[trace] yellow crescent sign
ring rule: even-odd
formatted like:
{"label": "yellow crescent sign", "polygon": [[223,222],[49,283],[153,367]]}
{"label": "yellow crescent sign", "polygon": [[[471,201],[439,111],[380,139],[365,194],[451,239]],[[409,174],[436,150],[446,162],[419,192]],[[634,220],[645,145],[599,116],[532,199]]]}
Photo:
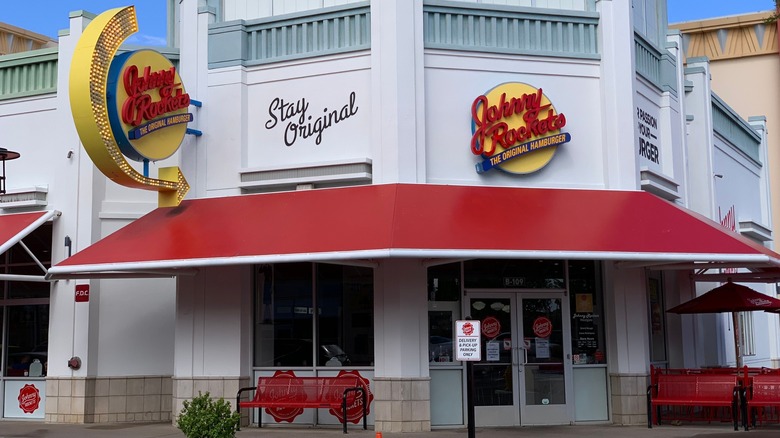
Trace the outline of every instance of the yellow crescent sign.
{"label": "yellow crescent sign", "polygon": [[[160,207],[178,206],[190,188],[179,167],[159,168],[159,179],[150,178],[135,170],[126,160],[111,124],[108,96],[110,66],[122,42],[138,30],[134,6],[108,10],[96,17],[83,32],[76,46],[71,66],[69,86],[71,109],[78,134],[85,149],[94,163],[108,178],[121,185],[134,188],[158,191],[158,203]],[[156,119],[156,126],[166,123]],[[180,120],[182,115],[176,115]]]}

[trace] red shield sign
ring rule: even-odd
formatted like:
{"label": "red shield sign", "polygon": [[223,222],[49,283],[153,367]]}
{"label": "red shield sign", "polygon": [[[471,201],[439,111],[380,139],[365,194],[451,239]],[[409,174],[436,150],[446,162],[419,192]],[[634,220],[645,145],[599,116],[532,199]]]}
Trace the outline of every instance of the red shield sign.
{"label": "red shield sign", "polygon": [[[307,398],[302,389],[302,383],[295,375],[293,371],[276,371],[272,379],[278,379],[289,384],[269,387],[267,395],[270,398],[276,400],[303,401]],[[266,408],[265,411],[274,418],[276,422],[280,422],[284,421],[292,423],[297,416],[303,413],[303,408],[298,407],[296,408]]]}
{"label": "red shield sign", "polygon": [[[363,413],[363,397],[355,397],[352,403],[347,406],[347,421],[357,425],[361,421]],[[337,375],[336,380],[343,376],[358,377],[365,392],[367,402],[366,411],[367,416],[370,412],[370,405],[373,399],[373,395],[370,389],[368,380],[362,376],[355,370],[349,371],[343,370]],[[330,409],[329,413],[339,419],[339,423],[343,422],[343,417],[340,409]]]}
{"label": "red shield sign", "polygon": [[533,326],[533,331],[537,338],[547,338],[551,335],[553,327],[552,326],[552,322],[547,317],[541,316],[534,321]]}
{"label": "red shield sign", "polygon": [[492,316],[489,316],[483,320],[481,324],[482,334],[486,337],[490,339],[494,338],[499,335],[501,329],[501,325],[498,319]]}
{"label": "red shield sign", "polygon": [[25,384],[23,388],[20,389],[18,397],[19,406],[24,413],[31,414],[38,409],[41,401],[39,390],[32,384]]}

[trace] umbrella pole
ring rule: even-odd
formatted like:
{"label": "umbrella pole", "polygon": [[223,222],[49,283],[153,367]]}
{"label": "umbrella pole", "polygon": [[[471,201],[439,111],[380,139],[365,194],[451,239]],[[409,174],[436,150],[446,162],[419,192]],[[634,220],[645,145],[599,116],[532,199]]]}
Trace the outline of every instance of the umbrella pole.
{"label": "umbrella pole", "polygon": [[736,361],[736,367],[741,369],[742,365],[742,360],[740,340],[739,320],[737,312],[732,312],[732,318],[734,330],[733,329],[735,349]]}

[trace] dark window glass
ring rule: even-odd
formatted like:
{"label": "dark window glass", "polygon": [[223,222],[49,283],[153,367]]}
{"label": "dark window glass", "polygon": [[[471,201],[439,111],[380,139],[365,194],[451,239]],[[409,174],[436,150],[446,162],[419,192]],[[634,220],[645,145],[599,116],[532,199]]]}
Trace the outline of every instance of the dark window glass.
{"label": "dark window glass", "polygon": [[606,363],[605,321],[602,290],[598,263],[593,261],[569,261],[569,289],[570,309],[572,316],[571,332],[572,338],[572,361],[574,365],[601,363]]}
{"label": "dark window glass", "polygon": [[[38,259],[46,268],[50,267],[52,239],[52,223],[45,223],[21,240],[27,247]],[[8,263],[13,264],[35,264],[35,262],[21,245],[17,243],[7,251],[8,259]],[[40,267],[38,272],[41,272]]]}
{"label": "dark window glass", "polygon": [[464,265],[465,288],[534,288],[561,289],[565,287],[563,262],[556,260],[503,260],[482,259],[466,261]]}
{"label": "dark window glass", "polygon": [[648,279],[648,290],[650,333],[650,360],[655,366],[664,365],[667,361],[666,328],[664,313],[664,296],[660,274],[655,274]]}
{"label": "dark window glass", "polygon": [[[255,296],[254,365],[258,367],[364,366],[373,365],[373,269],[327,264],[291,263],[257,266],[255,273]],[[314,296],[315,284],[314,269],[316,269],[316,312]]]}
{"label": "dark window glass", "polygon": [[461,294],[460,280],[461,278],[460,270],[461,262],[435,266],[428,268],[428,301],[459,301]]}
{"label": "dark window glass", "polygon": [[262,318],[256,321],[255,340],[255,366],[313,366],[313,348],[312,339],[313,331],[312,294],[312,265],[308,263],[275,264],[273,270],[268,269],[258,273],[256,278],[257,288],[263,290],[263,300],[266,301],[266,291],[270,289],[270,306],[263,309]]}
{"label": "dark window glass", "polygon": [[317,264],[318,337],[319,341],[317,366],[368,366],[373,364],[373,270],[369,268],[326,264]]}
{"label": "dark window glass", "polygon": [[24,376],[32,371],[36,377],[45,374],[47,358],[49,315],[49,305],[26,305],[22,306],[8,306],[7,343],[5,376]]}

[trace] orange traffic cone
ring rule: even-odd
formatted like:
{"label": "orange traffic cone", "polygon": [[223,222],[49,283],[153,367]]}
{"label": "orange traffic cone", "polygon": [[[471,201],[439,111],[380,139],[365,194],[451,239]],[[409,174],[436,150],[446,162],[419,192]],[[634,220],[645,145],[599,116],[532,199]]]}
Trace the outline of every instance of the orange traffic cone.
{"label": "orange traffic cone", "polygon": [[382,432],[376,432],[376,437],[374,438],[382,438]]}

